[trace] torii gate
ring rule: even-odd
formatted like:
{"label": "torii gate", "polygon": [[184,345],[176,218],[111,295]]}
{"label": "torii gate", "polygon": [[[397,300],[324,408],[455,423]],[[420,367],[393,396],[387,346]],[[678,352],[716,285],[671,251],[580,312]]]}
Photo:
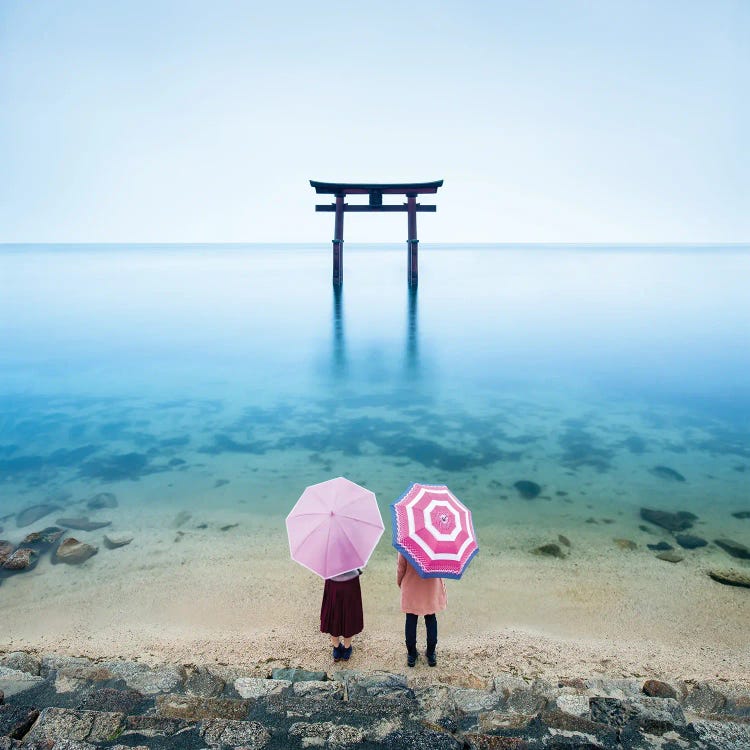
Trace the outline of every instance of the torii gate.
{"label": "torii gate", "polygon": [[[333,245],[333,285],[341,285],[343,280],[343,212],[408,212],[408,237],[407,241],[408,259],[408,286],[416,286],[418,282],[418,246],[416,212],[436,212],[436,206],[417,204],[416,199],[419,194],[434,193],[443,185],[443,180],[423,183],[330,183],[310,180],[310,184],[315,189],[317,194],[331,194],[335,196],[335,203],[315,206],[317,212],[335,212],[335,221]],[[383,195],[405,195],[407,200],[406,204],[388,205],[383,203]],[[369,195],[369,204],[350,204],[343,202],[346,195]]]}

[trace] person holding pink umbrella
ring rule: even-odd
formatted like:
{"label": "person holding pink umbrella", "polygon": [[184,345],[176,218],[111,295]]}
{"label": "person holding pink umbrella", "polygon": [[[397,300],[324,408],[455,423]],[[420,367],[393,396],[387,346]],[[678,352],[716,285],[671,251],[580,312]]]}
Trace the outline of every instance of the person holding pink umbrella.
{"label": "person holding pink umbrella", "polygon": [[348,661],[352,653],[352,638],[363,630],[364,626],[363,610],[359,577],[363,570],[359,568],[325,580],[324,590],[320,616],[320,631],[329,635],[333,649],[333,658],[336,663],[341,660]]}
{"label": "person holding pink umbrella", "polygon": [[426,628],[426,639],[427,647],[425,653],[429,666],[434,667],[437,663],[435,651],[437,644],[437,622],[436,613],[445,610],[447,606],[447,595],[444,581],[439,578],[423,578],[399,551],[397,565],[397,583],[401,590],[401,611],[406,614],[405,631],[405,640],[407,651],[407,665],[414,668],[418,655],[416,644],[418,618],[423,615]]}
{"label": "person holding pink umbrella", "polygon": [[459,579],[479,550],[470,510],[443,485],[425,485],[414,483],[391,507],[392,512],[393,546],[398,550],[397,583],[401,589],[401,609],[406,614],[405,633],[408,667],[414,667],[418,656],[416,645],[416,632],[418,616],[424,616],[427,633],[427,648],[425,655],[430,667],[436,666],[437,624],[436,613],[446,608],[448,599],[443,578]]}
{"label": "person holding pink umbrella", "polygon": [[333,649],[333,661],[348,660],[352,653],[352,638],[363,630],[364,623],[359,576],[385,530],[374,493],[344,478],[340,477],[307,487],[287,517],[286,522],[291,558],[325,580],[320,616],[320,631],[329,635]]}

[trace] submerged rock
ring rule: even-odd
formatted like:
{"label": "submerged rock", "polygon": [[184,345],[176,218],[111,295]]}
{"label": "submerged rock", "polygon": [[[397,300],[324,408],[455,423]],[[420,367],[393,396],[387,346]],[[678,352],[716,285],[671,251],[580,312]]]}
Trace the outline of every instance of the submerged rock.
{"label": "submerged rock", "polygon": [[613,540],[617,545],[620,549],[627,550],[633,550],[637,549],[637,544],[631,540],[627,539],[619,538],[614,538]]}
{"label": "submerged rock", "polygon": [[94,546],[79,541],[72,537],[65,538],[56,551],[55,556],[55,561],[70,564],[80,564],[98,552],[98,548]]}
{"label": "submerged rock", "polygon": [[704,539],[698,536],[689,534],[676,534],[675,539],[680,546],[686,549],[695,549],[705,546],[709,543]]}
{"label": "submerged rock", "polygon": [[740,511],[732,513],[732,516],[739,519],[750,519],[750,510],[746,510],[748,511]]}
{"label": "submerged rock", "polygon": [[190,520],[192,516],[189,512],[183,510],[178,513],[173,522],[173,526],[176,528],[179,528]]}
{"label": "submerged rock", "polygon": [[133,541],[134,537],[133,533],[122,531],[124,532],[111,532],[104,535],[104,544],[109,549],[113,549],[128,545]]}
{"label": "submerged rock", "polygon": [[651,471],[655,475],[666,480],[684,482],[686,481],[684,476],[672,468],[665,466],[654,466]]}
{"label": "submerged rock", "polygon": [[527,499],[534,499],[541,493],[542,487],[538,484],[529,480],[520,480],[514,483],[513,487],[518,491],[522,498]]}
{"label": "submerged rock", "polygon": [[716,581],[725,585],[750,588],[750,575],[745,574],[732,570],[717,570],[713,569],[708,571],[709,577]]}
{"label": "submerged rock", "polygon": [[564,558],[565,556],[560,546],[555,543],[549,543],[540,546],[531,551],[532,553],[538,555],[549,556],[559,558]]}
{"label": "submerged rock", "polygon": [[723,538],[714,540],[717,545],[733,557],[740,559],[750,559],[750,549],[744,545],[727,538]]}
{"label": "submerged rock", "polygon": [[56,510],[61,510],[60,506],[55,504],[45,503],[31,506],[18,513],[16,517],[16,524],[18,528],[30,525],[40,519]]}
{"label": "submerged rock", "polygon": [[693,526],[694,521],[698,518],[695,514],[685,511],[672,512],[652,509],[641,507],[640,514],[643,519],[649,522],[673,532],[685,531]]}
{"label": "submerged rock", "polygon": [[571,547],[571,543],[569,539],[564,535],[560,534],[558,534],[558,541],[565,546],[570,548]]}
{"label": "submerged rock", "polygon": [[663,560],[672,563],[677,563],[683,561],[684,557],[678,553],[674,551],[666,551],[656,555],[657,559]]}
{"label": "submerged rock", "polygon": [[114,508],[118,507],[118,502],[115,495],[110,492],[102,492],[95,495],[87,501],[87,507],[92,510]]}
{"label": "submerged rock", "polygon": [[111,521],[104,521],[100,522],[92,521],[87,517],[78,517],[76,518],[58,518],[56,522],[61,526],[75,530],[92,531],[97,530],[111,525]]}
{"label": "submerged rock", "polygon": [[648,544],[646,545],[649,550],[656,551],[669,551],[674,549],[673,546],[664,541],[661,541],[655,544]]}

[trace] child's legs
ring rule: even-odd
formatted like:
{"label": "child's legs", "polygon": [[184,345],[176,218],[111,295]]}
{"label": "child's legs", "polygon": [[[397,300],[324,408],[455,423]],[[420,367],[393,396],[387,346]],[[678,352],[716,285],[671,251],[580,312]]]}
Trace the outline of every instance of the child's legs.
{"label": "child's legs", "polygon": [[405,638],[407,651],[411,653],[416,651],[416,635],[418,616],[411,613],[407,613],[405,623]]}
{"label": "child's legs", "polygon": [[427,653],[429,654],[433,653],[437,644],[437,620],[435,613],[424,616],[427,634]]}

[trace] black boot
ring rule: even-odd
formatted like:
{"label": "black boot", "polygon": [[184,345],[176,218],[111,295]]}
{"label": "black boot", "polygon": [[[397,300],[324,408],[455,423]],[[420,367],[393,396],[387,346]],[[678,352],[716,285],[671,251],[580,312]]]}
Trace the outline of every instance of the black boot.
{"label": "black boot", "polygon": [[437,664],[437,660],[435,652],[435,648],[433,645],[431,649],[428,645],[428,648],[425,653],[429,667],[435,667]]}
{"label": "black boot", "polygon": [[407,663],[408,667],[414,667],[418,657],[419,653],[415,648],[412,650],[408,650],[407,655]]}

